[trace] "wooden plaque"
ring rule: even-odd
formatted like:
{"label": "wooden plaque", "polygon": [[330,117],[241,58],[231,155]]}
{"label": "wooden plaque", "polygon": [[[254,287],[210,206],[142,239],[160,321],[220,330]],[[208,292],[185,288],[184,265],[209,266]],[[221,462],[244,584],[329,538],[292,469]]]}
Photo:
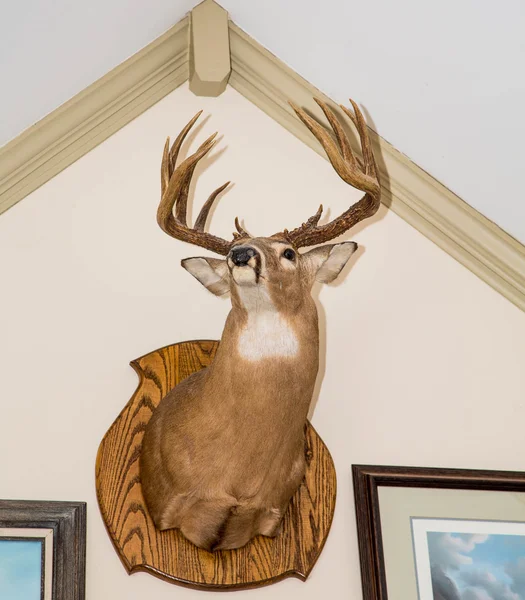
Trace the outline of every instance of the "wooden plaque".
{"label": "wooden plaque", "polygon": [[328,450],[311,425],[307,424],[306,443],[307,469],[305,479],[293,498],[284,519],[281,533],[275,538],[258,536],[241,549],[210,553],[197,547],[185,539],[178,530],[157,531],[147,511],[140,484],[139,459],[145,427],[155,408],[170,389],[194,372],[209,365],[218,347],[217,341],[194,341],[178,343],[155,351],[130,363],[141,379],[137,390],[104,437],[99,448],[96,465],[96,483],[99,506],[110,537],[128,573],[145,571],[169,581],[200,589],[240,589],[265,585],[292,575],[305,581],[311,571],[325,543],[332,521],[336,495],[336,479],[334,465]]}

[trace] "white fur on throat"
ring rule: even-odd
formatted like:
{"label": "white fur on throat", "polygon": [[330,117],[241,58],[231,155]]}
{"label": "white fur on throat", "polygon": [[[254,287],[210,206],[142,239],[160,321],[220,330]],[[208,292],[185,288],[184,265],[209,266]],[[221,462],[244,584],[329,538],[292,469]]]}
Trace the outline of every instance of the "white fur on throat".
{"label": "white fur on throat", "polygon": [[248,361],[257,361],[265,358],[280,357],[293,357],[297,355],[299,344],[294,332],[277,311],[264,311],[253,314],[249,314],[248,321],[244,329],[239,337],[238,348],[240,355]]}
{"label": "white fur on throat", "polygon": [[248,320],[239,337],[238,344],[239,353],[245,360],[256,361],[266,358],[285,357],[291,358],[297,355],[299,348],[299,342],[292,328],[275,308],[265,290],[258,286],[240,290],[241,299],[248,313]]}

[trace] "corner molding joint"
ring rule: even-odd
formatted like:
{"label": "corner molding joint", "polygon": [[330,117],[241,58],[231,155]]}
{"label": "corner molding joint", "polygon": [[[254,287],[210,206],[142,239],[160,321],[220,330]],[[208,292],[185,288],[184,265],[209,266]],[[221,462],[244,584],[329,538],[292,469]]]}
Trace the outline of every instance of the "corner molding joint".
{"label": "corner molding joint", "polygon": [[190,47],[189,51],[190,63],[189,88],[197,96],[217,97],[225,90],[231,73],[228,15],[226,11],[213,0],[206,0],[191,10],[190,31]]}

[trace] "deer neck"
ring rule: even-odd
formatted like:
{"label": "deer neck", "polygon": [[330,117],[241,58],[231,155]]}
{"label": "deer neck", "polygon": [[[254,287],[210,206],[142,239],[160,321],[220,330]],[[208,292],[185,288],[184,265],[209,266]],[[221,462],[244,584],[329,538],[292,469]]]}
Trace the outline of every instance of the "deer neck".
{"label": "deer neck", "polygon": [[228,316],[222,337],[220,349],[215,361],[219,365],[228,362],[228,370],[232,373],[237,373],[240,381],[257,374],[257,380],[266,376],[280,379],[280,372],[287,381],[293,372],[293,385],[297,386],[304,380],[309,386],[317,374],[319,337],[317,313],[314,302],[309,295],[301,302],[291,308],[279,309],[265,288],[261,286],[243,288],[232,296],[232,310]]}

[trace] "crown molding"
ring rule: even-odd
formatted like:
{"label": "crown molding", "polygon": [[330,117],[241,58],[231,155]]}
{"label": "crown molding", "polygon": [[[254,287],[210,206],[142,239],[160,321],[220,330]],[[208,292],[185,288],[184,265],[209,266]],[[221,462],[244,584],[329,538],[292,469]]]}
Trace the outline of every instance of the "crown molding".
{"label": "crown molding", "polygon": [[[466,203],[373,131],[370,131],[382,179],[382,201],[397,214],[521,309],[525,311],[525,247]],[[229,83],[244,96],[302,141],[326,159],[326,155],[318,142],[301,123],[290,108],[289,101],[303,107],[328,127],[326,119],[312,98],[320,98],[338,110],[333,101],[304,79],[230,21],[230,38],[232,71]]]}
{"label": "crown molding", "polygon": [[[0,149],[0,213],[6,210],[114,133],[187,80],[189,76],[189,17],[185,17],[173,28]],[[518,307],[525,311],[525,247],[466,203],[371,130],[371,135],[378,159],[383,189],[383,202],[401,217]],[[327,123],[312,97],[319,97],[335,107],[332,101],[230,21],[228,22],[231,65],[230,85],[301,140],[325,158],[324,151],[297,118],[288,105],[289,100],[307,109],[321,122]]]}
{"label": "crown molding", "polygon": [[6,210],[60,172],[153,105],[188,79],[188,46],[189,16],[185,18],[157,39],[19,135],[0,149],[0,214]]}
{"label": "crown molding", "polygon": [[228,13],[213,0],[204,0],[190,12],[189,87],[196,96],[204,96],[217,97],[225,90],[230,76],[231,69],[230,62],[229,29]]}

